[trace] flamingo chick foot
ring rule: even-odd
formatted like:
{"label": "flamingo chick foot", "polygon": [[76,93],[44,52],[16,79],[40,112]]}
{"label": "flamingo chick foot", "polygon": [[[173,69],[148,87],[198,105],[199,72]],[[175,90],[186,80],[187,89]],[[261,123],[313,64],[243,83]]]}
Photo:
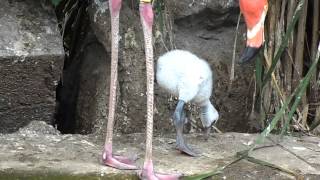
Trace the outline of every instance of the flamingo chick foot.
{"label": "flamingo chick foot", "polygon": [[190,156],[195,157],[199,157],[200,155],[200,153],[195,151],[186,144],[182,136],[183,135],[177,135],[176,144],[176,149],[180,151],[182,153],[184,153]]}
{"label": "flamingo chick foot", "polygon": [[135,170],[139,168],[133,164],[137,158],[136,157],[132,158],[130,158],[122,156],[116,155],[112,155],[111,151],[106,149],[105,149],[103,153],[102,160],[104,165],[106,165],[117,169],[126,170]]}
{"label": "flamingo chick foot", "polygon": [[139,175],[142,180],[178,180],[178,179],[183,176],[180,174],[169,174],[155,173],[154,170],[153,166],[153,162],[151,160],[146,162],[145,163],[141,173]]}

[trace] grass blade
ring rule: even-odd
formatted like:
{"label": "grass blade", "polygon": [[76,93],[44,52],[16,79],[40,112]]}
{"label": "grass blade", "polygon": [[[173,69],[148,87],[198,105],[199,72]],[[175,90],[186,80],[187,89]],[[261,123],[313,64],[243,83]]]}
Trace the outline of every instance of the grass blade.
{"label": "grass blade", "polygon": [[[320,51],[320,44],[319,42],[318,49],[315,59],[313,61],[312,65],[309,70],[307,74],[303,79],[299,86],[300,88],[300,89],[297,94],[294,104],[293,104],[290,112],[289,113],[288,118],[286,121],[285,125],[282,130],[281,133],[282,136],[286,131],[287,130],[294,113],[298,106],[301,100],[301,97],[305,92],[312,76],[313,75],[314,75],[319,61]],[[301,84],[301,88],[300,86]]]}
{"label": "grass blade", "polygon": [[282,39],[281,44],[275,56],[272,61],[272,63],[265,77],[263,82],[262,87],[264,87],[270,78],[272,73],[275,69],[276,65],[285,49],[287,46],[289,37],[293,31],[296,24],[300,16],[302,9],[305,0],[300,0],[298,5],[296,9],[292,20],[289,25],[288,29],[286,33]]}
{"label": "grass blade", "polygon": [[[291,21],[289,26],[287,32],[283,38],[280,46],[275,56],[272,61],[272,63],[266,75],[262,84],[262,89],[270,79],[271,75],[275,69],[276,65],[280,58],[286,46],[287,46],[289,37],[293,30],[298,20],[302,10],[302,8],[304,4],[304,0],[300,0],[298,5],[296,8],[292,21]],[[295,92],[291,94],[289,98],[287,99],[286,100],[269,125],[264,130],[256,140],[254,145],[260,144],[264,141],[265,137],[267,137],[273,129],[274,129],[278,122],[282,117],[285,113],[285,111],[288,107],[288,106],[295,95],[300,88],[301,86],[301,82],[298,87],[299,88],[296,88]]]}

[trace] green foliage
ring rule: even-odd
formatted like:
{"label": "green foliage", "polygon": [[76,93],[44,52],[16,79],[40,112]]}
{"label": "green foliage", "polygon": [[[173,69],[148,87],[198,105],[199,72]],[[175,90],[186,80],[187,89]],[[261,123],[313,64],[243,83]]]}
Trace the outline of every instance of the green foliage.
{"label": "green foliage", "polygon": [[[285,111],[288,107],[295,95],[301,94],[306,91],[306,88],[309,83],[310,77],[308,79],[308,74],[313,72],[313,68],[310,68],[308,73],[307,75],[297,88],[285,102],[267,127],[256,140],[256,144],[261,144],[264,140],[275,127],[279,120],[285,115]],[[272,61],[272,64],[265,77],[261,88],[263,88],[270,79],[271,75],[274,71],[276,66],[288,43],[289,36],[291,35],[296,24],[299,18],[304,4],[304,0],[300,0],[300,1],[296,9],[292,20],[289,25],[288,30],[284,37],[282,39],[281,44],[275,56]],[[293,108],[297,106],[300,101],[300,99],[298,95],[295,102]],[[289,118],[286,119],[291,119],[294,112],[296,108],[291,110],[292,112],[289,113]],[[314,63],[316,62],[318,61],[314,61]],[[283,128],[286,129],[286,127]]]}
{"label": "green foliage", "polygon": [[302,93],[303,94],[304,94],[310,81],[311,77],[314,73],[318,64],[319,60],[320,42],[319,44],[318,51],[316,56],[307,74],[303,79],[301,83],[299,85],[297,89],[297,93],[295,93],[296,97],[295,101],[292,106],[287,119],[285,125],[282,130],[281,134],[283,135],[286,131],[288,129],[289,125],[294,113],[296,110],[301,100]]}
{"label": "green foliage", "polygon": [[154,0],[153,2],[153,6],[154,10],[159,22],[160,27],[160,31],[163,32],[164,32],[164,28],[165,24],[164,16],[165,4],[164,0]]}
{"label": "green foliage", "polygon": [[51,0],[51,2],[54,6],[58,6],[59,4],[62,0]]}
{"label": "green foliage", "polygon": [[217,169],[214,171],[198,175],[189,176],[181,178],[183,179],[181,180],[200,180],[208,178],[222,173],[222,171],[221,171],[222,169]]}
{"label": "green foliage", "polygon": [[288,40],[293,31],[296,24],[299,19],[302,9],[302,8],[304,4],[304,0],[301,0],[298,5],[296,9],[292,20],[289,25],[286,35],[282,38],[281,44],[274,58],[273,58],[271,66],[266,75],[263,82],[262,86],[263,88],[271,77],[271,75],[274,71],[277,63],[282,55],[284,51],[287,46],[288,42]]}

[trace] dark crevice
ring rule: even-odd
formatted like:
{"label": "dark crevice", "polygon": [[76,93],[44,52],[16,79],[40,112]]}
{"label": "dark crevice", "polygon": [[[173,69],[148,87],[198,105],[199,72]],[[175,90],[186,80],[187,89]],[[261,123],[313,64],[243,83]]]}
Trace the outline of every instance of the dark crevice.
{"label": "dark crevice", "polygon": [[83,55],[83,50],[87,45],[88,41],[87,34],[89,27],[89,20],[87,15],[84,10],[88,5],[88,1],[69,0],[65,0],[57,7],[56,12],[60,26],[63,37],[64,48],[66,53],[64,62],[63,73],[61,78],[56,89],[56,98],[57,104],[54,125],[63,133],[76,133],[76,108],[78,95],[80,76],[80,71],[82,62],[81,58]]}
{"label": "dark crevice", "polygon": [[190,28],[201,29],[212,30],[217,29],[223,27],[235,26],[237,24],[237,20],[236,18],[239,13],[239,9],[235,8],[230,8],[230,10],[226,12],[224,12],[216,13],[218,12],[208,8],[206,8],[199,12],[199,13],[184,17],[183,18],[175,19],[175,25],[185,28]]}

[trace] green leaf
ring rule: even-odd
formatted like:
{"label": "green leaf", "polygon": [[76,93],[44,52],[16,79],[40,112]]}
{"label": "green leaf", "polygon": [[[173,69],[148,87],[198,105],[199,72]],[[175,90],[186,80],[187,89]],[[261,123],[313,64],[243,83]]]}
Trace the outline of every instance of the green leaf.
{"label": "green leaf", "polygon": [[276,65],[285,49],[287,46],[289,37],[294,29],[295,26],[299,18],[304,4],[304,0],[300,0],[298,5],[295,11],[293,18],[288,27],[288,29],[286,33],[282,39],[281,44],[275,56],[272,61],[272,63],[269,70],[268,70],[267,74],[264,79],[262,86],[263,87],[265,86],[268,81],[271,77],[271,75],[275,69]]}
{"label": "green leaf", "polygon": [[216,170],[211,172],[205,173],[199,175],[195,175],[191,176],[183,177],[182,180],[201,180],[217,175],[222,173],[221,170],[221,168],[217,168]]}
{"label": "green leaf", "polygon": [[[302,8],[304,4],[304,0],[300,0],[298,5],[296,9],[292,20],[289,25],[288,30],[284,37],[282,39],[281,44],[274,58],[273,58],[271,66],[267,73],[267,74],[262,84],[262,88],[263,88],[271,77],[271,75],[275,69],[276,65],[280,58],[287,45],[289,37],[291,34],[298,20],[302,10]],[[254,145],[261,144],[264,140],[270,133],[275,127],[278,122],[285,113],[285,111],[293,98],[298,92],[298,91],[302,90],[305,84],[301,83],[300,83],[298,87],[299,88],[296,88],[295,92],[291,94],[289,98],[287,99],[286,100],[271,122],[258,137],[256,140]],[[255,147],[253,146],[252,146],[251,150]],[[309,73],[311,69],[312,68],[310,68]],[[308,82],[306,82],[307,86]]]}
{"label": "green leaf", "polygon": [[316,70],[319,61],[320,53],[320,44],[319,42],[318,49],[315,59],[313,61],[312,65],[309,70],[307,74],[303,79],[301,83],[299,84],[298,88],[300,88],[298,91],[294,104],[293,104],[289,113],[288,118],[286,121],[285,125],[282,130],[281,133],[282,136],[286,131],[289,125],[294,113],[296,110],[301,100],[301,96],[304,94],[312,76]]}
{"label": "green leaf", "polygon": [[276,114],[272,121],[268,126],[260,135],[257,139],[255,144],[260,144],[265,138],[274,128],[280,119],[284,114],[286,109],[293,98],[294,97],[296,96],[293,106],[292,106],[287,119],[285,126],[282,130],[281,135],[282,133],[282,136],[285,131],[285,130],[289,125],[291,119],[301,100],[301,98],[302,94],[306,92],[307,87],[309,84],[311,77],[314,73],[318,64],[319,60],[320,52],[320,42],[319,44],[318,51],[314,61],[313,62],[307,74],[306,75],[295,90],[285,102],[281,108]]}

